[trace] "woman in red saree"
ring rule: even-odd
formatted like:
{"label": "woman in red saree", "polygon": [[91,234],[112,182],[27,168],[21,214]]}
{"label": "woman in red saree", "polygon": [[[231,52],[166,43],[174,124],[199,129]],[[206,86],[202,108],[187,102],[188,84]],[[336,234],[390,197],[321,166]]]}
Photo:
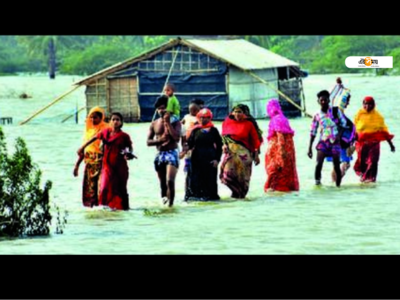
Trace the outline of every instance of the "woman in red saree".
{"label": "woman in red saree", "polygon": [[103,161],[100,182],[100,187],[99,204],[105,206],[118,210],[129,210],[129,202],[127,190],[127,185],[129,172],[127,160],[135,157],[132,152],[133,151],[131,139],[129,135],[121,130],[123,123],[123,119],[121,113],[112,113],[110,122],[111,128],[108,128],[100,132],[93,138],[86,143],[78,150],[78,154],[82,153],[85,148],[97,139],[102,140],[104,148]]}
{"label": "woman in red saree", "polygon": [[259,136],[253,118],[244,114],[247,109],[246,105],[239,104],[232,109],[232,113],[225,119],[222,125],[223,151],[225,154],[222,161],[220,169],[220,178],[223,184],[227,185],[232,191],[231,198],[245,198],[248,192],[252,169],[253,160],[256,166],[260,163],[259,155],[259,151],[262,141]]}
{"label": "woman in red saree", "polygon": [[[84,206],[89,207],[98,206],[99,180],[101,171],[103,154],[100,145],[100,140],[97,140],[89,146],[85,148],[83,155],[80,155],[76,163],[72,174],[77,178],[80,163],[84,161],[85,165],[83,181],[82,196],[82,201]],[[85,130],[83,139],[85,143],[103,130],[109,127],[108,123],[105,122],[105,114],[104,109],[96,106],[90,110],[86,120]]]}
{"label": "woman in red saree", "polygon": [[388,143],[392,152],[395,152],[395,148],[392,142],[394,135],[390,134],[386,125],[383,117],[376,109],[375,100],[370,96],[366,96],[363,101],[363,108],[357,112],[354,123],[356,127],[356,149],[358,156],[354,166],[355,173],[360,176],[360,182],[375,182],[377,177],[378,169],[378,164],[380,156],[380,142],[386,140]]}
{"label": "woman in red saree", "polygon": [[296,165],[295,149],[293,139],[294,133],[287,119],[283,114],[278,99],[271,99],[267,105],[267,112],[270,117],[268,136],[267,135],[268,143],[267,150],[265,156],[265,167],[267,175],[267,180],[264,187],[264,192],[277,191],[287,192],[290,191],[299,191],[299,183]]}

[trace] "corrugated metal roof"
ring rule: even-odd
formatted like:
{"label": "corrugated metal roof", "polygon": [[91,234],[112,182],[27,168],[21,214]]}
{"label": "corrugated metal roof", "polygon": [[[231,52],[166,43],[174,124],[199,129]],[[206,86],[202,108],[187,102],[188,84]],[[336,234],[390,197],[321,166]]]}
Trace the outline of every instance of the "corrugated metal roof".
{"label": "corrugated metal roof", "polygon": [[199,48],[232,64],[244,70],[249,70],[271,68],[290,66],[299,66],[299,64],[295,62],[252,43],[242,39],[230,40],[217,40],[189,39],[187,40],[182,40],[190,44],[192,44]]}
{"label": "corrugated metal roof", "polygon": [[97,78],[107,76],[107,75],[120,70],[124,68],[128,65],[142,60],[147,59],[168,48],[173,47],[178,44],[183,44],[196,49],[209,55],[233,65],[244,70],[252,70],[273,68],[289,66],[300,66],[295,62],[252,43],[242,39],[224,40],[212,39],[214,40],[198,39],[177,39],[173,39],[168,42],[164,43],[134,57],[99,71],[86,77],[75,83],[75,85],[85,84]]}
{"label": "corrugated metal roof", "polygon": [[135,62],[148,58],[149,55],[154,55],[159,52],[163,50],[165,46],[169,46],[173,47],[174,45],[179,44],[180,40],[176,39],[166,42],[151,49],[139,54],[134,57],[125,60],[103,69],[86,77],[75,83],[75,85],[79,85],[86,84],[94,79],[104,77],[111,73],[116,72]]}

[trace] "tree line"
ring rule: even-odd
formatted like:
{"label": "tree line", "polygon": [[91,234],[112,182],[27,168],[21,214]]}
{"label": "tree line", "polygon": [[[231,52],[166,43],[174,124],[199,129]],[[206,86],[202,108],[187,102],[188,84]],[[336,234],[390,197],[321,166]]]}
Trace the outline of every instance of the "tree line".
{"label": "tree line", "polygon": [[[48,72],[50,78],[55,78],[56,73],[79,75],[88,75],[127,59],[161,44],[176,36],[126,36],[121,35],[109,36],[72,36],[56,35],[52,36],[0,36],[0,74],[33,73],[39,73]],[[366,72],[366,69],[350,69],[345,66],[344,62],[347,56],[393,56],[393,69],[380,69],[379,74],[400,74],[400,36],[335,36],[313,35],[309,36],[273,35],[246,35],[244,36],[208,36],[215,38],[242,38],[283,56],[300,63],[302,69],[307,69],[311,74],[345,73]],[[198,38],[201,36],[181,36],[185,38]]]}

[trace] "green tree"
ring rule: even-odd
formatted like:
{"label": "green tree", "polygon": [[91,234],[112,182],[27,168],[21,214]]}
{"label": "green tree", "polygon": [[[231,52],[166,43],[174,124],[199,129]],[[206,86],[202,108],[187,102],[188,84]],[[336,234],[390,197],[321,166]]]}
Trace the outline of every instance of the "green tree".
{"label": "green tree", "polygon": [[393,57],[393,73],[396,74],[400,74],[400,48],[398,48],[391,51],[386,55],[391,56]]}
{"label": "green tree", "polygon": [[271,50],[272,51],[283,56],[300,63],[302,66],[307,67],[314,59],[320,55],[321,49],[321,42],[324,36],[319,36],[271,36],[271,41],[272,45]]}
{"label": "green tree", "polygon": [[159,45],[169,39],[165,36],[99,36],[98,39],[84,49],[72,50],[64,57],[61,67],[61,72],[68,74],[76,74],[83,75],[90,74],[130,58],[144,51]]}
{"label": "green tree", "polygon": [[76,51],[65,57],[61,66],[62,72],[66,74],[75,74],[84,75],[91,74],[129,58],[135,55],[134,49],[123,46],[116,47],[113,43],[102,44],[96,43],[82,51]]}
{"label": "green tree", "polygon": [[41,173],[40,169],[32,161],[25,143],[21,138],[16,139],[15,153],[11,156],[8,155],[5,140],[5,136],[0,126],[0,236],[7,236],[14,237],[26,235],[48,235],[50,231],[50,223],[52,218],[50,213],[49,194],[52,184],[50,180],[46,182],[43,189],[40,187]]}
{"label": "green tree", "polygon": [[272,45],[271,41],[271,37],[267,35],[247,35],[242,37],[245,37],[243,38],[257,45],[267,49],[270,49]]}
{"label": "green tree", "polygon": [[0,73],[10,74],[18,72],[24,72],[28,71],[33,66],[39,62],[33,59],[29,59],[25,48],[18,44],[15,36],[0,36]]}
{"label": "green tree", "polygon": [[312,65],[312,70],[315,72],[324,72],[328,73],[341,72],[365,72],[365,69],[348,69],[345,65],[345,59],[349,56],[385,56],[395,49],[400,47],[400,40],[399,36],[372,36],[365,35],[361,36],[326,36],[321,43],[322,47],[322,51],[314,61]]}
{"label": "green tree", "polygon": [[33,56],[37,55],[46,59],[47,59],[48,70],[50,79],[55,79],[56,73],[57,52],[57,48],[67,47],[72,45],[74,40],[72,36],[56,36],[52,35],[50,36],[21,36],[17,37],[18,41],[27,46],[29,55]]}
{"label": "green tree", "polygon": [[157,46],[168,41],[170,37],[161,35],[159,36],[144,36],[143,42],[143,46],[142,51],[144,51]]}

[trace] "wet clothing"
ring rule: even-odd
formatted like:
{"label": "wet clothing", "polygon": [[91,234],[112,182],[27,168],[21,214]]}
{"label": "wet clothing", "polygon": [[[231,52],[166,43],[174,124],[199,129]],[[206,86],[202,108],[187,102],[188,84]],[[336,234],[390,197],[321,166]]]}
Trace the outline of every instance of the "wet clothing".
{"label": "wet clothing", "polygon": [[318,128],[320,128],[320,136],[319,141],[316,146],[316,150],[321,151],[328,157],[335,155],[340,155],[341,149],[340,142],[335,142],[337,136],[339,132],[339,126],[346,127],[347,121],[343,114],[339,109],[337,112],[336,122],[333,113],[332,107],[330,107],[326,113],[321,110],[314,115],[311,125],[310,134],[312,136],[316,136],[318,132]]}
{"label": "wet clothing", "polygon": [[358,156],[354,166],[354,169],[357,175],[360,176],[360,182],[368,181],[375,182],[377,177],[378,171],[378,164],[380,156],[380,142],[376,141],[370,142],[356,143],[356,149]]}
{"label": "wet clothing", "polygon": [[265,167],[267,175],[267,180],[264,186],[264,192],[271,188],[275,191],[299,191],[299,181],[296,166],[296,158],[293,138],[293,134],[285,134],[278,132],[269,139],[267,150],[265,156]]}
{"label": "wet clothing", "polygon": [[102,161],[103,157],[102,153],[97,153],[89,152],[85,151],[84,156],[85,165],[83,179],[82,197],[82,201],[84,206],[89,207],[97,206],[98,204],[100,177],[102,166]]}
{"label": "wet clothing", "polygon": [[176,167],[177,169],[179,166],[179,154],[178,149],[172,149],[174,150],[163,151],[159,151],[156,155],[154,162],[155,169],[158,173],[160,167],[163,165],[172,165]]}
{"label": "wet clothing", "polygon": [[126,148],[132,148],[132,142],[129,135],[122,131],[117,132],[115,135],[111,136],[112,129],[108,128],[100,132],[97,137],[102,140],[104,146],[103,167],[102,165],[99,204],[107,206],[113,209],[124,210],[129,210],[129,202],[127,190],[127,185],[129,174],[128,163],[123,154]]}
{"label": "wet clothing", "polygon": [[270,117],[267,140],[268,140],[267,150],[265,156],[265,167],[267,175],[267,180],[264,186],[264,191],[266,192],[270,189],[277,191],[299,191],[299,183],[296,166],[296,162],[294,142],[293,140],[294,132],[290,125],[288,119],[283,115],[278,99],[271,99],[267,104],[267,112]]}
{"label": "wet clothing", "polygon": [[[84,160],[85,166],[83,175],[82,194],[82,201],[84,206],[89,207],[97,206],[98,204],[100,176],[102,167],[103,151],[101,148],[101,140],[96,140],[84,149]],[[91,139],[104,129],[109,128],[109,124],[105,122],[105,110],[95,105],[89,112],[85,122],[85,131],[83,137],[83,141],[84,143]],[[90,117],[95,112],[101,113],[102,117],[98,125],[94,125]]]}
{"label": "wet clothing", "polygon": [[326,157],[331,157],[334,155],[340,155],[342,150],[340,144],[340,142],[336,142],[332,143],[328,140],[326,141],[319,141],[316,146],[316,150],[321,151],[325,154]]}
{"label": "wet clothing", "polygon": [[259,136],[256,128],[253,122],[245,118],[242,120],[237,120],[231,115],[224,120],[222,127],[223,142],[228,145],[229,152],[224,155],[221,165],[220,178],[222,183],[226,185],[231,189],[233,198],[245,198],[248,192],[252,169],[253,157],[254,153],[259,151],[262,140]]}
{"label": "wet clothing", "polygon": [[374,108],[369,112],[363,108],[357,112],[354,123],[356,127],[357,138],[356,145],[356,149],[358,156],[354,166],[354,169],[357,175],[359,175],[362,182],[367,181],[375,182],[377,177],[378,169],[378,164],[380,156],[380,141],[391,140],[395,135],[390,134],[384,120],[383,116]]}
{"label": "wet clothing", "polygon": [[[343,116],[346,120],[346,127],[343,128],[343,131],[342,136],[340,142],[341,149],[340,154],[340,161],[348,163],[353,159],[352,155],[348,156],[347,149],[354,144],[355,140],[355,127],[353,123],[342,111],[343,115]],[[339,128],[341,127],[339,124],[339,120],[337,117],[337,113],[339,109],[339,107],[333,107],[333,114],[335,123],[337,124]],[[332,157],[330,156],[325,159],[330,162],[332,161]]]}
{"label": "wet clothing", "polygon": [[220,168],[220,178],[222,183],[228,186],[232,193],[232,198],[245,198],[249,190],[250,178],[251,178],[252,170],[253,157],[249,150],[241,144],[231,142],[227,144],[229,148],[229,153],[225,154],[223,157]]}
{"label": "wet clothing", "polygon": [[203,200],[219,200],[217,178],[218,168],[213,166],[211,162],[215,160],[219,162],[222,154],[222,139],[217,128],[212,127],[207,130],[199,127],[194,129],[193,130],[188,140],[189,149],[193,149],[191,157],[191,168],[189,186],[190,191],[187,194],[188,197],[194,197]]}

